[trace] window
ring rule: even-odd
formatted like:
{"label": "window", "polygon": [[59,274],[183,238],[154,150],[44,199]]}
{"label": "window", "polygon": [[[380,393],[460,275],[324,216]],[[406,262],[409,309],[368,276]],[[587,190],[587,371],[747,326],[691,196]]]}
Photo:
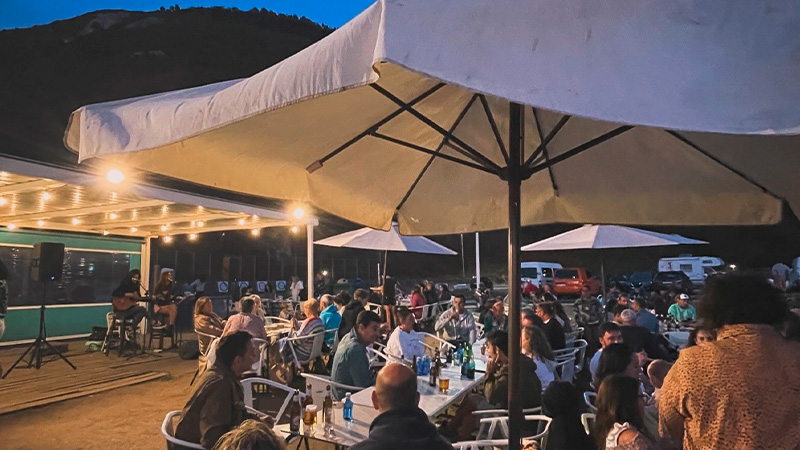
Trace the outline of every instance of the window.
{"label": "window", "polygon": [[538,272],[537,268],[533,267],[531,268],[521,268],[520,275],[523,278],[529,278],[534,279],[538,278]]}
{"label": "window", "polygon": [[0,246],[0,258],[9,269],[9,306],[41,305],[44,286],[46,304],[102,303],[111,301],[111,293],[118,283],[130,271],[130,253],[108,253],[72,250],[65,250],[62,280],[49,283],[45,286],[40,282],[30,280],[30,270],[32,249],[28,247],[10,247]]}
{"label": "window", "polygon": [[542,268],[542,273],[544,277],[549,278],[553,278],[553,270],[552,268],[548,268],[544,267],[546,268]]}
{"label": "window", "polygon": [[690,273],[693,271],[693,267],[692,264],[680,264],[680,269],[681,271],[686,273]]}
{"label": "window", "polygon": [[564,269],[560,269],[555,271],[555,278],[566,279],[577,279],[578,277],[578,271],[576,270]]}

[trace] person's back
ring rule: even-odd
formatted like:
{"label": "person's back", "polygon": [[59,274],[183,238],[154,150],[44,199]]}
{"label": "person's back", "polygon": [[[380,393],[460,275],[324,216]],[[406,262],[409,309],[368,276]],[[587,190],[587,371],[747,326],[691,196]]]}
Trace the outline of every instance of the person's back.
{"label": "person's back", "polygon": [[341,341],[352,329],[356,322],[357,317],[360,312],[365,310],[364,304],[369,296],[369,293],[363,289],[359,289],[354,292],[353,298],[344,308],[341,315],[341,319],[338,334]]}
{"label": "person's back", "polygon": [[772,327],[787,314],[788,308],[780,293],[768,284],[760,275],[729,274],[715,277],[707,282],[700,308],[701,320],[710,327],[718,329],[716,341],[684,349],[665,379],[659,394],[659,431],[677,441],[683,440],[683,448],[687,450],[712,448],[739,449],[796,449],[800,444],[800,380],[797,375],[800,364],[800,343],[787,341]]}
{"label": "person's back", "polygon": [[437,450],[452,450],[452,445],[440,434],[424,412],[418,406],[419,398],[416,375],[407,367],[400,364],[389,364],[380,371],[372,398],[372,404],[381,412],[371,423],[368,438],[352,446],[350,450],[409,450],[414,449]]}
{"label": "person's back", "polygon": [[564,381],[557,381],[550,384],[542,396],[542,413],[552,418],[544,450],[594,450],[595,446],[591,439],[585,432],[580,418],[582,402],[576,389],[571,383]]}
{"label": "person's back", "polygon": [[[684,449],[724,448],[729,449],[795,449],[800,443],[800,379],[797,375],[800,367],[800,343],[786,341],[768,325],[729,325],[719,331],[716,342],[684,349],[666,378],[660,393],[660,415],[668,420],[678,413],[685,418]],[[683,402],[675,408],[676,399],[689,397],[694,401]]]}

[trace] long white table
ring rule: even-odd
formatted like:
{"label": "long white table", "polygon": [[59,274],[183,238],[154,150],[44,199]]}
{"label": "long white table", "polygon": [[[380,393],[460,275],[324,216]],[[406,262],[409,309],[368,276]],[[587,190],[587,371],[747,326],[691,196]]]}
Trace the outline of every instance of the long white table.
{"label": "long white table", "polygon": [[[313,427],[307,427],[301,420],[299,435],[309,439],[313,439],[333,444],[337,446],[349,447],[367,439],[369,435],[369,426],[378,415],[378,411],[371,406],[353,405],[353,421],[344,421],[341,402],[337,402],[333,410],[333,423],[329,433],[325,433],[322,411],[318,411],[318,421]],[[274,429],[278,435],[284,437],[290,435],[290,424],[277,425]]]}
{"label": "long white table", "polygon": [[[428,381],[428,377],[418,377],[418,391],[420,394],[420,402],[419,406],[429,417],[433,417],[437,416],[462,396],[467,393],[484,379],[484,374],[477,371],[477,359],[476,361],[476,375],[474,379],[461,378],[460,366],[450,366],[442,368],[442,375],[449,377],[449,389],[447,393],[441,393],[438,389],[438,381],[435,387],[429,386]],[[374,387],[370,387],[356,393],[351,396],[352,401],[357,405],[368,407],[372,407],[372,402],[371,397]]]}

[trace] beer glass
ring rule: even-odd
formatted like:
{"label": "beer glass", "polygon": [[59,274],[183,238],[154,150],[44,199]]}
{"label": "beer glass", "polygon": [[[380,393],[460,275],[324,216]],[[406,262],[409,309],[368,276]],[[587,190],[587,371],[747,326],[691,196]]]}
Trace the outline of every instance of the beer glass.
{"label": "beer glass", "polygon": [[318,410],[317,406],[312,404],[306,406],[305,413],[303,421],[306,427],[311,427],[317,423],[317,410]]}
{"label": "beer glass", "polygon": [[447,393],[449,389],[449,378],[447,377],[441,377],[441,375],[438,382],[439,384],[439,391],[442,393]]}

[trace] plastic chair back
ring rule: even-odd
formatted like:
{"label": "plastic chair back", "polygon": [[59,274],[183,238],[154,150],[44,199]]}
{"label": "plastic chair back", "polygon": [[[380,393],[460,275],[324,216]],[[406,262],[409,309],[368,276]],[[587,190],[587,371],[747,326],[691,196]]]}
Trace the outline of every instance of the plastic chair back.
{"label": "plastic chair back", "polygon": [[181,413],[180,409],[175,411],[171,411],[167,413],[161,427],[161,431],[164,438],[167,440],[168,444],[176,445],[192,449],[203,450],[203,447],[199,444],[186,441],[174,437],[175,430],[174,421]]}
{"label": "plastic chair back", "polygon": [[[244,402],[246,406],[257,410],[254,405],[253,390],[253,384],[263,384],[285,392],[286,396],[280,407],[273,418],[274,418],[276,425],[282,417],[286,409],[290,403],[295,389],[265,378],[257,377],[252,377],[241,380],[244,393]],[[266,413],[264,411],[259,412]]]}
{"label": "plastic chair back", "polygon": [[581,421],[584,427],[586,434],[591,436],[594,424],[596,417],[596,413],[581,413]]}

